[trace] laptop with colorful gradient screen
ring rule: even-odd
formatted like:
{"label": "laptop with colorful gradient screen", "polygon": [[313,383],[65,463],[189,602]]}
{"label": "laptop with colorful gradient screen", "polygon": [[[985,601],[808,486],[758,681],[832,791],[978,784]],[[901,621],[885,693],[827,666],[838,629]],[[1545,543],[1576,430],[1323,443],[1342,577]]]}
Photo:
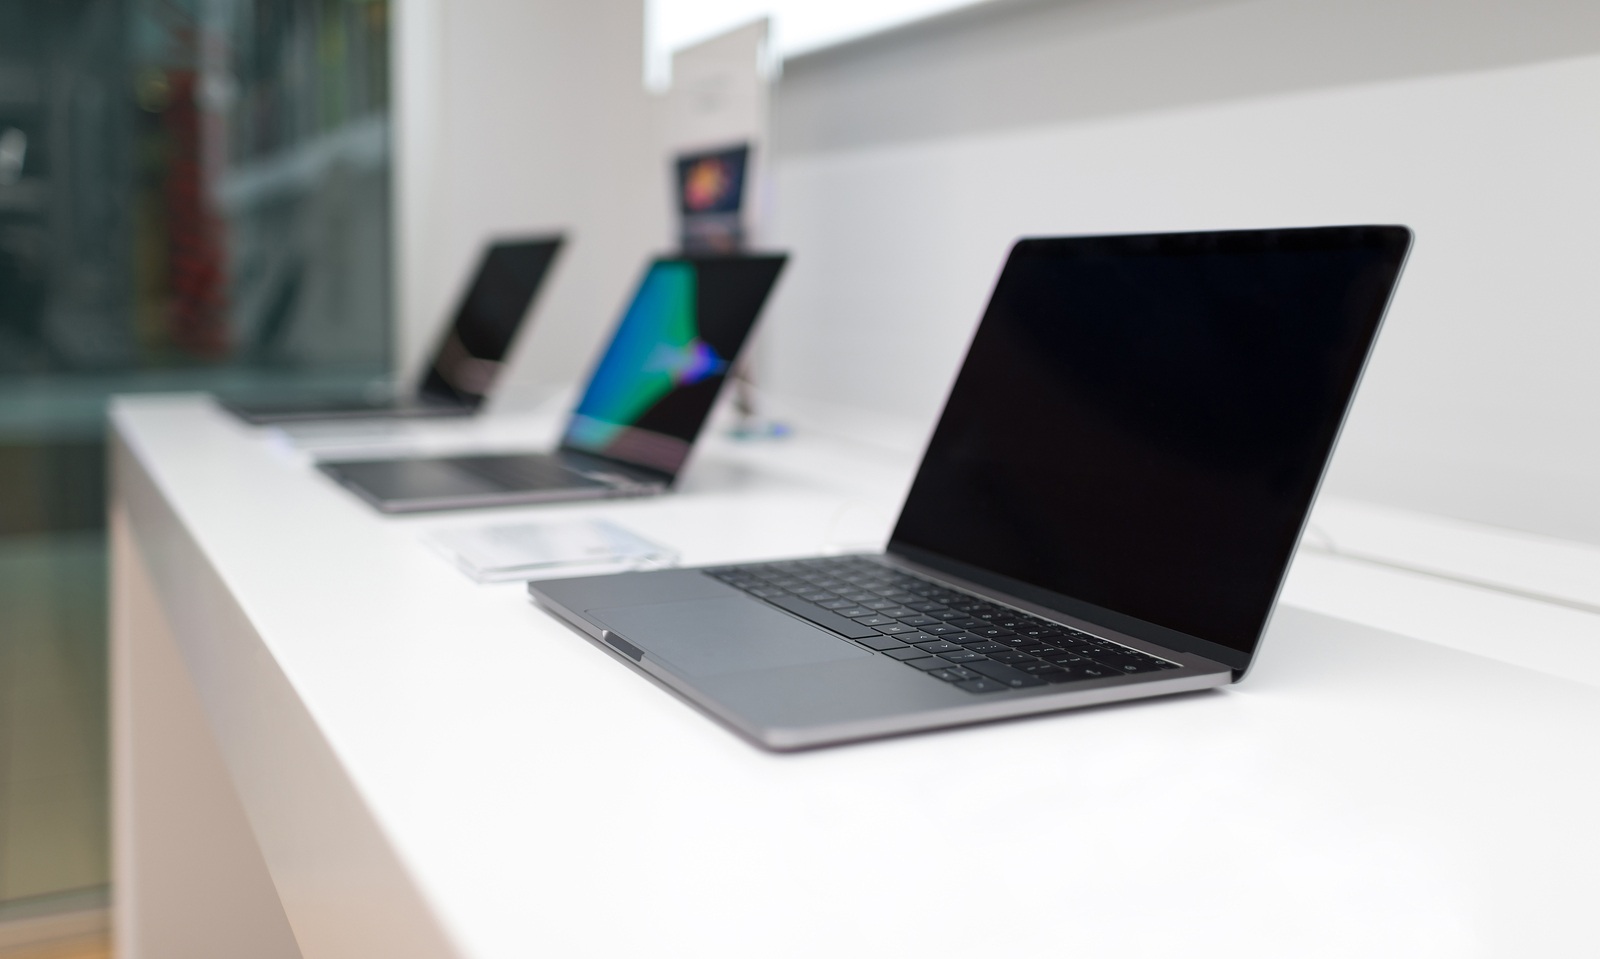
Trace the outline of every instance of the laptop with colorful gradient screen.
{"label": "laptop with colorful gradient screen", "polygon": [[385,512],[405,512],[657,493],[669,488],[684,464],[731,369],[787,259],[782,254],[664,257],[652,261],[590,378],[556,452],[325,462],[318,467]]}

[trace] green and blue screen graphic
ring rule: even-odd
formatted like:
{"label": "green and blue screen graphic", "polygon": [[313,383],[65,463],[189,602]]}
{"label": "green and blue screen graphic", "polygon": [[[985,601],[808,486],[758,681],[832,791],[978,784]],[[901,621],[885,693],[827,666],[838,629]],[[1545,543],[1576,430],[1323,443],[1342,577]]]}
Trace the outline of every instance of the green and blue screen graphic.
{"label": "green and blue screen graphic", "polygon": [[596,370],[567,429],[564,445],[671,472],[679,468],[710,410],[720,385],[747,335],[782,264],[782,258],[731,257],[706,260],[657,260],[648,270]]}

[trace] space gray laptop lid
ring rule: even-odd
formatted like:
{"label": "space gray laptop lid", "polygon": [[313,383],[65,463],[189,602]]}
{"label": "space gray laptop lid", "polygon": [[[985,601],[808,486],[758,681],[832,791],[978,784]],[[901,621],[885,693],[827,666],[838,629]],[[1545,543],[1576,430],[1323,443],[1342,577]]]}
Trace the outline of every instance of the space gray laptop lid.
{"label": "space gray laptop lid", "polygon": [[1410,245],[1412,233],[1399,225],[1019,240],[1012,250],[935,429],[888,545],[888,552],[976,584],[1244,671],[1258,646]]}

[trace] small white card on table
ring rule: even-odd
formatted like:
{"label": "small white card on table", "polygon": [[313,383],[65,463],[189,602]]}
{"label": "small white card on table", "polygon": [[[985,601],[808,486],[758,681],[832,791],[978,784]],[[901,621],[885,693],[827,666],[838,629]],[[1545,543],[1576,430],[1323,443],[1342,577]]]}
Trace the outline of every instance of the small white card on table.
{"label": "small white card on table", "polygon": [[675,552],[606,520],[577,520],[542,523],[519,523],[432,531],[424,534],[422,539],[478,582],[499,582],[671,566],[678,560]]}

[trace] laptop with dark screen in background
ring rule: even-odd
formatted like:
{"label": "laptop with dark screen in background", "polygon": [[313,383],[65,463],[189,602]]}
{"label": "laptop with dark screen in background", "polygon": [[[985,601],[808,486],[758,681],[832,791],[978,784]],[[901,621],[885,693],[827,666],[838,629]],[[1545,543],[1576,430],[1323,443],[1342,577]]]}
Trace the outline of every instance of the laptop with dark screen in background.
{"label": "laptop with dark screen in background", "polygon": [[1412,240],[1404,226],[1348,227],[1034,239],[1017,241],[1000,275],[884,553],[540,581],[528,585],[536,600],[606,649],[765,747],[798,748],[1217,686],[1243,678],[1254,657]]}
{"label": "laptop with dark screen in background", "polygon": [[567,425],[560,447],[552,452],[326,461],[319,468],[384,512],[410,512],[654,494],[668,490],[685,463],[726,376],[753,327],[787,259],[780,254],[659,257],[650,264]]}
{"label": "laptop with dark screen in background", "polygon": [[224,398],[221,405],[245,421],[259,426],[337,420],[429,418],[470,415],[478,410],[495,385],[505,359],[564,241],[559,235],[497,240],[488,246],[448,328],[443,332],[427,369],[413,394],[406,397],[320,396],[270,402]]}

